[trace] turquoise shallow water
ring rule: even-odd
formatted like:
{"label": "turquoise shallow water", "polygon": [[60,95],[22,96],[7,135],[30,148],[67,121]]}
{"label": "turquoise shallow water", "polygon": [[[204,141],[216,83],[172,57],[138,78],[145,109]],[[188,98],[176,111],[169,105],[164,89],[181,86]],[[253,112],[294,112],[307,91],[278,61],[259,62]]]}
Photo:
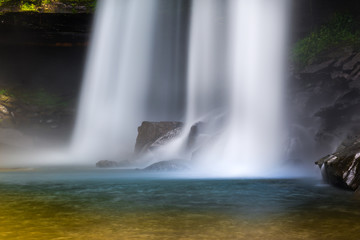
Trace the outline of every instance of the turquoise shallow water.
{"label": "turquoise shallow water", "polygon": [[310,179],[194,179],[156,173],[145,173],[133,171],[93,169],[40,169],[32,171],[0,172],[0,239],[271,239],[359,239],[360,225],[360,200],[350,192],[340,190],[322,184],[320,180]]}

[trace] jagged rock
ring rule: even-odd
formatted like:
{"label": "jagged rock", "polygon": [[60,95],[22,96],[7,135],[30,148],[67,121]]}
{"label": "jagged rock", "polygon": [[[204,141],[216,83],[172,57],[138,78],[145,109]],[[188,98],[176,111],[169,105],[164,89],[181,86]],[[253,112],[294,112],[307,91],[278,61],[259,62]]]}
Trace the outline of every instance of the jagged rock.
{"label": "jagged rock", "polygon": [[343,66],[343,70],[352,70],[357,63],[360,62],[360,53],[359,53],[355,55],[350,61],[346,62]]}
{"label": "jagged rock", "polygon": [[170,160],[168,161],[161,161],[153,164],[143,169],[143,170],[148,171],[182,171],[191,169],[182,161],[184,160]]}
{"label": "jagged rock", "polygon": [[350,77],[348,73],[345,73],[341,71],[335,71],[331,73],[331,79],[342,78],[349,79],[349,77]]}
{"label": "jagged rock", "polygon": [[327,61],[326,61],[319,64],[306,66],[304,70],[303,69],[303,73],[315,73],[328,67],[336,60],[332,59]]}
{"label": "jagged rock", "polygon": [[[306,68],[308,71],[297,72],[293,73],[293,82],[290,95],[291,107],[295,111],[291,114],[294,118],[294,125],[300,126],[307,129],[308,139],[312,139],[315,143],[306,150],[302,152],[309,152],[311,157],[318,158],[332,151],[336,145],[349,134],[354,135],[360,133],[360,52],[350,47],[344,47],[324,52],[318,65],[313,64]],[[332,59],[336,60],[327,67],[317,71],[309,71],[317,68],[314,67],[326,66]],[[299,145],[307,145],[302,142],[298,142]],[[293,156],[293,158],[303,158],[298,156]],[[306,156],[304,158],[308,159],[310,157]],[[299,75],[299,78],[294,77]]]}
{"label": "jagged rock", "polygon": [[342,66],[344,62],[350,58],[352,56],[353,52],[352,52],[353,50],[351,49],[347,49],[349,50],[344,50],[343,52],[343,56],[342,56],[338,59],[334,65],[334,67],[338,67],[337,68]]}
{"label": "jagged rock", "polygon": [[351,72],[349,77],[351,78],[349,79],[355,80],[355,81],[360,79],[360,65],[358,66]]}
{"label": "jagged rock", "polygon": [[348,189],[355,191],[355,190],[359,189],[360,183],[360,171],[359,167],[360,163],[360,137],[350,143],[347,141],[340,145],[335,153],[324,157],[319,160],[315,163],[320,167],[323,178],[328,183],[341,188]]}
{"label": "jagged rock", "polygon": [[135,149],[135,153],[139,153],[144,152],[151,147],[152,144],[156,142],[159,138],[164,137],[163,141],[164,140],[170,136],[171,135],[169,135],[165,137],[165,135],[172,131],[176,129],[180,130],[183,124],[180,122],[152,122],[144,121],[140,127],[138,127],[138,135],[136,140]]}

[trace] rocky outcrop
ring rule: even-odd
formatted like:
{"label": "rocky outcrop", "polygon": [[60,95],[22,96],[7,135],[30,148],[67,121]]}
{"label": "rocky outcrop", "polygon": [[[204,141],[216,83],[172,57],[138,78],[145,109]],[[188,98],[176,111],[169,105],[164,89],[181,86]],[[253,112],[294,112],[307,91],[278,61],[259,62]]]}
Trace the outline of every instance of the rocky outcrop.
{"label": "rocky outcrop", "polygon": [[163,161],[155,163],[149,166],[144,169],[146,171],[183,171],[191,169],[181,160],[170,160],[168,161]]}
{"label": "rocky outcrop", "polygon": [[75,113],[71,96],[64,96],[52,93],[46,90],[42,90],[19,88],[4,88],[0,87],[0,144],[2,148],[14,147],[25,148],[37,146],[47,147],[53,144],[62,144],[69,139]]}
{"label": "rocky outcrop", "polygon": [[353,136],[360,133],[360,99],[360,53],[351,47],[341,47],[322,54],[317,60],[300,70],[294,71],[292,85],[289,95],[292,99],[289,99],[291,109],[289,110],[293,119],[290,121],[295,123],[291,131],[295,133],[290,141],[298,143],[289,152],[295,153],[290,158],[298,158],[298,155],[305,154],[309,155],[300,157],[308,160],[310,156],[318,158],[330,152],[344,139],[348,136]]}
{"label": "rocky outcrop", "polygon": [[353,190],[360,190],[360,171],[359,167],[360,163],[360,138],[356,138],[355,140],[348,140],[343,142],[338,148],[336,152],[330,155],[323,157],[315,163],[320,167],[323,178],[326,182],[335,186],[342,188]]}
{"label": "rocky outcrop", "polygon": [[135,153],[138,154],[146,152],[149,148],[165,144],[170,140],[180,134],[183,123],[179,122],[152,122],[144,121],[138,128],[138,135],[136,140],[135,149]]}
{"label": "rocky outcrop", "polygon": [[1,94],[0,92],[0,127],[5,128],[19,128],[32,127],[35,125],[41,125],[47,128],[55,129],[60,127],[67,118],[74,114],[73,109],[69,106],[70,104],[71,97],[61,97],[46,91],[47,90],[30,90],[26,91],[8,90],[2,89],[7,93]]}

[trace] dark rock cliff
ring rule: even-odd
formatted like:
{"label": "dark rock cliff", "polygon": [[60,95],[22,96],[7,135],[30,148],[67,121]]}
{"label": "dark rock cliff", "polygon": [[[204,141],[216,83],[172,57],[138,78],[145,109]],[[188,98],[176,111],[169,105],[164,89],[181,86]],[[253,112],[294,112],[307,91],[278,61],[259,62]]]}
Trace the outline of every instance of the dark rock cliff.
{"label": "dark rock cliff", "polygon": [[345,138],[356,135],[360,133],[360,90],[360,55],[358,51],[351,47],[342,47],[325,53],[319,60],[294,73],[292,82],[290,83],[289,102],[289,111],[293,125],[291,130],[294,137],[293,141],[297,143],[294,148],[289,150],[296,155],[303,155],[309,154],[303,158],[318,158],[327,154],[335,150],[336,146],[342,142]]}

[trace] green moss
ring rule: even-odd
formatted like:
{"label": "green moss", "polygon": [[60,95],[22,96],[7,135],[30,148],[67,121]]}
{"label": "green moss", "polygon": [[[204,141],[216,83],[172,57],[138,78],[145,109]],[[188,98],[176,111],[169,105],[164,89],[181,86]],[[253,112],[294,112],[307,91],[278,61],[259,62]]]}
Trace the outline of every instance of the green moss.
{"label": "green moss", "polygon": [[360,33],[357,29],[358,22],[357,24],[351,15],[339,14],[335,14],[331,21],[311,33],[306,37],[298,41],[293,49],[293,53],[294,61],[301,65],[305,65],[311,62],[316,60],[320,53],[330,49],[336,47],[343,45],[358,45],[360,42]]}

